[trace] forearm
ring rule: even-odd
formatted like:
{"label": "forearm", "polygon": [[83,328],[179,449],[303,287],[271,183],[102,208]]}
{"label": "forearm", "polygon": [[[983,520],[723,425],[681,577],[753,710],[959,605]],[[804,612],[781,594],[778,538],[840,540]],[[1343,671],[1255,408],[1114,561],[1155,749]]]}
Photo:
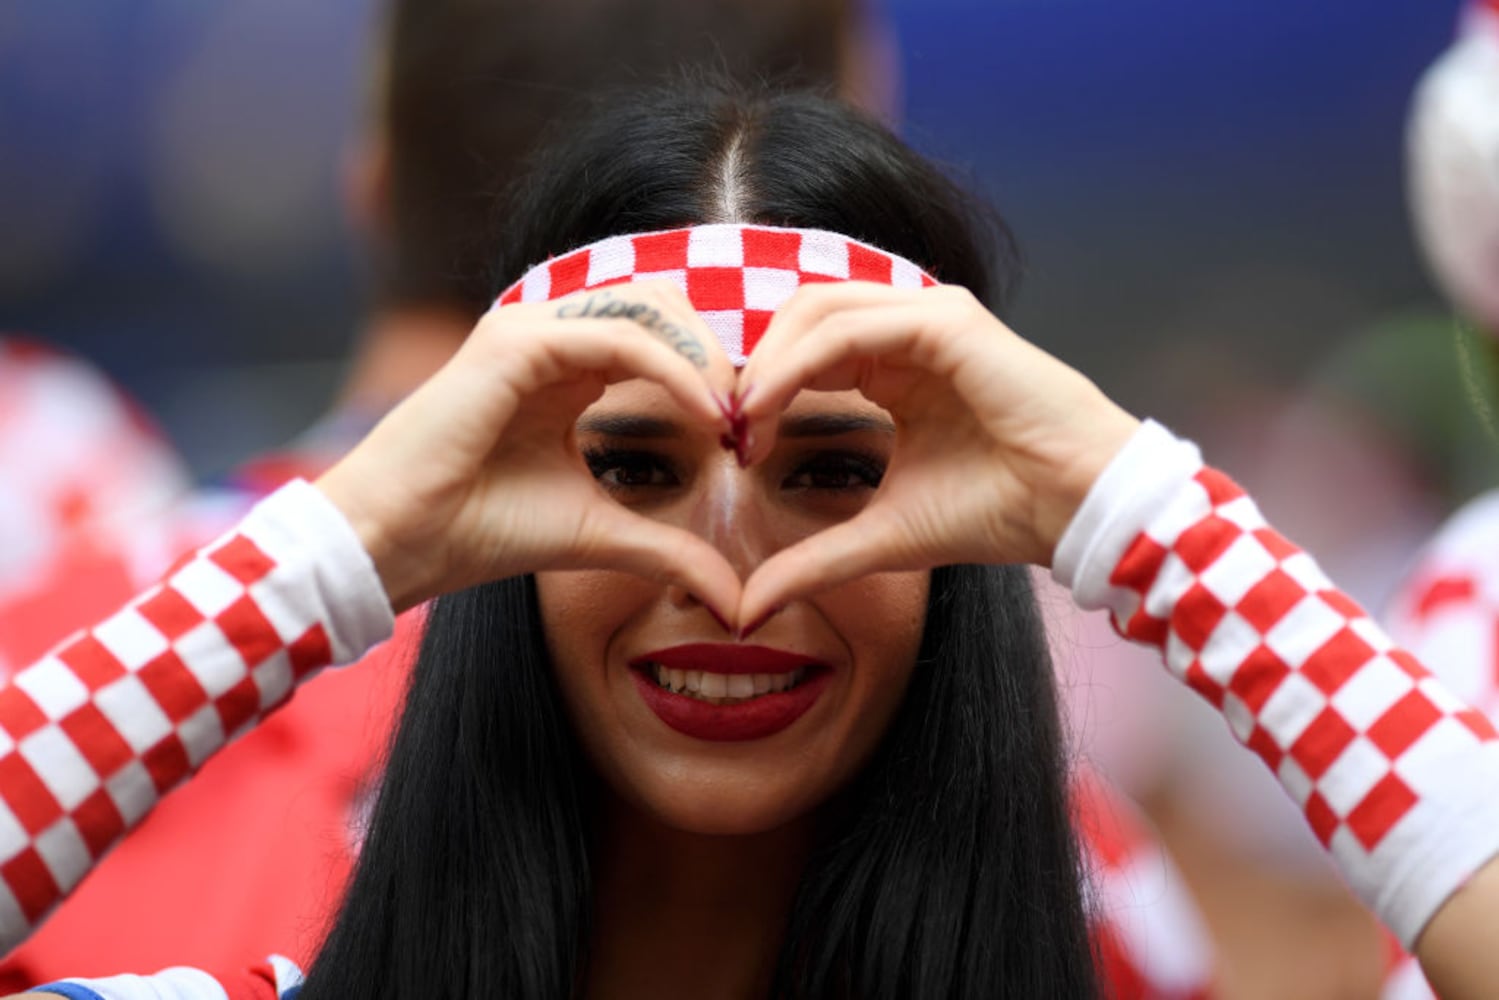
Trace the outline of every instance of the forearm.
{"label": "forearm", "polygon": [[165,793],[203,764],[206,759],[289,697],[296,684],[331,662],[346,662],[391,633],[391,611],[367,558],[346,522],[313,487],[296,482],[262,503],[238,527],[204,548],[115,614],[62,643],[0,690],[0,947],[12,948]]}
{"label": "forearm", "polygon": [[1468,975],[1490,955],[1499,976],[1499,953],[1460,951],[1457,967],[1436,967],[1448,921],[1432,919],[1450,903],[1481,907],[1490,896],[1476,880],[1468,891],[1457,892],[1499,849],[1499,747],[1488,720],[1453,696],[1322,574],[1310,558],[1270,528],[1249,499],[1222,474],[1202,467],[1195,449],[1155,428],[1141,433],[1101,478],[1058,547],[1054,572],[1085,607],[1106,607],[1123,635],[1161,648],[1169,669],[1221,711],[1236,737],[1262,757],[1297,803],[1354,888],[1409,948],[1416,940],[1433,982],[1459,991],[1458,970]]}

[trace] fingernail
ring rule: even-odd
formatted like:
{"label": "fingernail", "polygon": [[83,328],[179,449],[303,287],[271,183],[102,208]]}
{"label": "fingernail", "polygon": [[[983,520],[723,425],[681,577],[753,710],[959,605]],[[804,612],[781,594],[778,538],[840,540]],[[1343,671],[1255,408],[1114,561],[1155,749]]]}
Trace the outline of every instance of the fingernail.
{"label": "fingernail", "polygon": [[749,625],[739,630],[736,634],[736,639],[742,641],[746,639],[752,634],[762,627],[771,617],[783,610],[784,606],[777,606],[766,612]]}
{"label": "fingernail", "polygon": [[734,417],[735,405],[731,401],[727,400],[716,390],[712,390],[711,395],[722,416],[732,423]]}
{"label": "fingernail", "polygon": [[735,630],[731,627],[726,618],[710,605],[704,603],[704,607],[726,634],[734,634]]}

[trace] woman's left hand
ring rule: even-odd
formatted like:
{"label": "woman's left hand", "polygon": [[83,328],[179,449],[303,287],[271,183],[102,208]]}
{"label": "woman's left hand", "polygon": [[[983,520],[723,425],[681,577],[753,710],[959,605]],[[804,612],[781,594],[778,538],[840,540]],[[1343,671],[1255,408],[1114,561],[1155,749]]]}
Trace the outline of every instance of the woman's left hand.
{"label": "woman's left hand", "polygon": [[1049,565],[1058,540],[1095,479],[1140,422],[1112,402],[1089,379],[1013,333],[966,290],[951,285],[910,290],[854,282],[805,286],[779,311],[740,377],[746,460],[753,463],[771,452],[778,416],[798,390],[856,390],[891,413],[897,428],[896,448],[878,491],[861,513],[766,559],[746,582],[737,620],[752,623],[785,602],[869,573],[929,568],[946,564],[1025,562]]}

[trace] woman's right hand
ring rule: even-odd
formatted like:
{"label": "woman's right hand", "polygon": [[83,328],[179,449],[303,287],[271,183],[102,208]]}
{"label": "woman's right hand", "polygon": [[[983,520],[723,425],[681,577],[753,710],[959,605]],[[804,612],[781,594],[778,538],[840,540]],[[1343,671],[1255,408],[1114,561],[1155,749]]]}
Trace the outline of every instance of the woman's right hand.
{"label": "woman's right hand", "polygon": [[397,612],[444,592],[511,575],[553,569],[612,568],[683,587],[710,607],[731,612],[737,604],[741,584],[734,570],[710,544],[686,531],[642,517],[609,498],[592,477],[573,440],[577,417],[613,382],[641,377],[660,384],[686,411],[724,432],[730,428],[721,403],[734,387],[735,370],[682,292],[667,281],[606,287],[550,302],[508,305],[487,313],[451,361],[386,416],[371,433],[316,484],[349,519],[372,558]]}

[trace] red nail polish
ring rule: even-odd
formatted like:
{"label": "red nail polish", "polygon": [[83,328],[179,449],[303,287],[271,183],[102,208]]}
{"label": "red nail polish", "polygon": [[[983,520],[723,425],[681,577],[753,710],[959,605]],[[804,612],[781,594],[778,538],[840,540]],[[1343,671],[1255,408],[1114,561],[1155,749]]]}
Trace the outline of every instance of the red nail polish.
{"label": "red nail polish", "polygon": [[711,606],[705,603],[704,607],[722,629],[727,633],[733,635],[735,631],[724,617]]}
{"label": "red nail polish", "polygon": [[737,404],[727,401],[716,391],[712,391],[711,395],[720,412],[724,418],[732,423],[737,406]]}
{"label": "red nail polish", "polygon": [[749,625],[739,630],[736,636],[737,640],[742,641],[746,639],[752,634],[759,629],[773,616],[783,610],[783,606],[778,606],[773,608],[766,612]]}

